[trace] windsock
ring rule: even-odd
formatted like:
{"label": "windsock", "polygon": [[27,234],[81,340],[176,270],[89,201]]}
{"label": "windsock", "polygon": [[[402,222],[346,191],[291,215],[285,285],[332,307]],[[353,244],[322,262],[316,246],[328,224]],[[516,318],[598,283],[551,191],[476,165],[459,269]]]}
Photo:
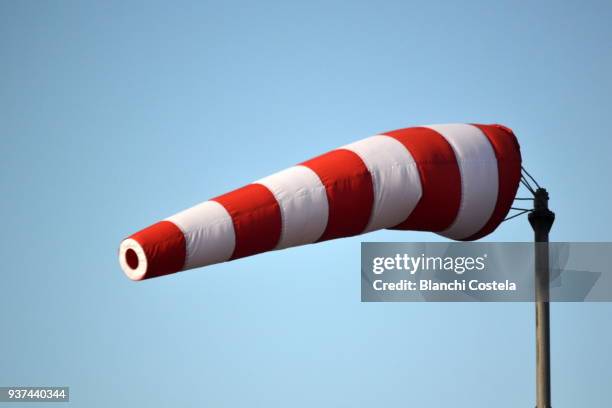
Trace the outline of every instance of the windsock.
{"label": "windsock", "polygon": [[520,148],[512,130],[500,125],[458,124],[443,124],[395,130],[370,137],[344,146],[187,209],[135,233],[120,243],[119,260],[124,273],[133,280],[141,280],[249,256],[258,253],[360,234],[380,229],[418,230],[434,232],[454,240],[475,240],[493,232],[508,213],[519,185],[521,170]]}

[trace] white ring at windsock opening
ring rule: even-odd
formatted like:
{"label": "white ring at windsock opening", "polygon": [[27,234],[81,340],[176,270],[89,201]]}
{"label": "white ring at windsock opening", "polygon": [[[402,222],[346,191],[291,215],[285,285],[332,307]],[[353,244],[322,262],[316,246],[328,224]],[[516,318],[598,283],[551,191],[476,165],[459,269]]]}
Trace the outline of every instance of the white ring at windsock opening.
{"label": "white ring at windsock opening", "polygon": [[391,137],[383,135],[376,135],[341,147],[355,153],[363,160],[372,178],[374,197],[372,212],[368,224],[363,233],[380,229],[396,226],[408,218],[422,197],[422,189],[419,171],[411,154],[402,143]]}
{"label": "white ring at windsock opening", "polygon": [[[143,248],[141,246],[136,240],[129,238],[121,242],[119,250],[119,259],[120,265],[125,274],[132,280],[136,281],[142,279],[146,273],[148,264],[146,255]],[[135,254],[137,258],[137,266],[134,268],[128,264],[128,254],[132,253]]]}
{"label": "white ring at windsock opening", "polygon": [[475,126],[467,124],[443,124],[426,126],[443,136],[451,146],[455,154],[461,177],[461,202],[459,211],[455,220],[450,227],[437,234],[456,240],[467,238],[481,230],[490,218],[496,206],[499,186],[497,159],[491,143],[481,130]]}

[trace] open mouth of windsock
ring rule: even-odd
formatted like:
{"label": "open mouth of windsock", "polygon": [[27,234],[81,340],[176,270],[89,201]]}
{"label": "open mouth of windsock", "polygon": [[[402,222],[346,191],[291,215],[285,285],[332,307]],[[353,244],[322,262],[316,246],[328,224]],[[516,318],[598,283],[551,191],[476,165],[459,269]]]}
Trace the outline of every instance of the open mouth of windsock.
{"label": "open mouth of windsock", "polygon": [[144,250],[136,240],[128,238],[121,243],[119,250],[119,261],[122,269],[129,278],[133,280],[141,280],[147,272],[147,258]]}

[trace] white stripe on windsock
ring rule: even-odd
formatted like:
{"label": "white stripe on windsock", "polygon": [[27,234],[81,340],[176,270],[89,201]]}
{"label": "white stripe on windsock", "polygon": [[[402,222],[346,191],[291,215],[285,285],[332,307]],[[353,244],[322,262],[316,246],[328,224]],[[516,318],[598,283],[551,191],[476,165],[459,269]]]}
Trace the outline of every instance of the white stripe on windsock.
{"label": "white stripe on windsock", "polygon": [[174,215],[166,219],[176,225],[184,234],[186,246],[186,256],[184,269],[188,269],[223,262],[229,260],[234,250],[235,244],[235,233],[232,218],[225,208],[216,201],[206,201]]}
{"label": "white stripe on windsock", "polygon": [[461,239],[466,238],[476,233],[486,224],[494,210],[498,194],[498,168],[495,153],[487,137],[477,127],[466,124],[446,124],[426,126],[442,135],[449,143],[454,151],[461,175],[461,202],[458,214],[455,220],[449,228],[438,234],[453,239]]}
{"label": "white stripe on windsock", "polygon": [[373,209],[367,226],[364,232],[393,227],[404,221],[414,209],[422,195],[422,190],[418,168],[412,156],[402,143],[393,138],[383,135],[376,135],[341,147],[355,153],[362,159],[372,176],[374,196]]}
{"label": "white stripe on windsock", "polygon": [[281,211],[282,227],[280,239],[275,249],[280,249],[314,242],[324,233],[328,220],[328,204],[325,186],[324,186],[316,173],[307,167],[299,165],[284,170],[255,182],[266,187],[271,191],[279,205]]}

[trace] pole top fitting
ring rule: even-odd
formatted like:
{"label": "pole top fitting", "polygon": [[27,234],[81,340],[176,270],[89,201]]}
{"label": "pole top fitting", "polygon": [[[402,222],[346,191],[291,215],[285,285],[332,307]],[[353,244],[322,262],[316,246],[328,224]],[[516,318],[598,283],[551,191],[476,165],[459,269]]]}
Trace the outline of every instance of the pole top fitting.
{"label": "pole top fitting", "polygon": [[528,218],[532,228],[536,231],[545,232],[547,235],[550,230],[555,219],[555,216],[554,212],[550,211],[548,207],[549,195],[545,188],[538,188],[534,194],[534,209],[529,213]]}
{"label": "pole top fitting", "polygon": [[539,188],[535,191],[534,196],[534,210],[537,210],[548,209],[549,194],[545,188]]}

